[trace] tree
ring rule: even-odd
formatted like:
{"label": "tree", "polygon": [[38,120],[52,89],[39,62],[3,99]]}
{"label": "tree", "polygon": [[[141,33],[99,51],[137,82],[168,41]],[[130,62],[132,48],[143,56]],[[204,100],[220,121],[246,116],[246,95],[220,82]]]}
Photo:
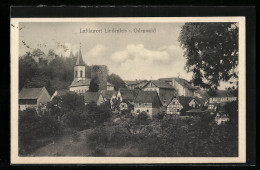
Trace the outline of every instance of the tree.
{"label": "tree", "polygon": [[91,92],[98,92],[99,90],[99,82],[98,77],[94,77],[91,81],[90,83],[89,90]]}
{"label": "tree", "polygon": [[220,81],[227,81],[231,78],[237,78],[237,73],[236,68],[238,64],[238,26],[234,23],[185,23],[182,27],[179,38],[179,41],[184,50],[185,48],[184,57],[187,59],[185,68],[189,72],[193,72],[193,76],[194,84],[209,89],[216,91]]}
{"label": "tree", "polygon": [[114,85],[115,90],[118,90],[120,88],[126,88],[125,82],[123,81],[121,77],[113,73],[110,75],[109,74],[107,81],[112,84]]}

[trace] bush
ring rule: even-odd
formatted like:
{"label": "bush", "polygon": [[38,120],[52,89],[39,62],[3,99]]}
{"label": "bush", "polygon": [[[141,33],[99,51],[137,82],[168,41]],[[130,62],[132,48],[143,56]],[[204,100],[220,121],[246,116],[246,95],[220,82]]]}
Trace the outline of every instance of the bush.
{"label": "bush", "polygon": [[146,112],[144,111],[143,111],[139,114],[138,114],[137,118],[139,119],[137,120],[144,121],[148,119],[148,116]]}
{"label": "bush", "polygon": [[60,134],[61,130],[59,122],[55,119],[55,117],[48,115],[39,116],[36,111],[37,110],[29,108],[24,111],[20,111],[19,114],[19,152],[22,154],[26,154],[30,152],[33,149],[37,147],[37,142],[34,141],[40,139],[47,137],[53,137]]}

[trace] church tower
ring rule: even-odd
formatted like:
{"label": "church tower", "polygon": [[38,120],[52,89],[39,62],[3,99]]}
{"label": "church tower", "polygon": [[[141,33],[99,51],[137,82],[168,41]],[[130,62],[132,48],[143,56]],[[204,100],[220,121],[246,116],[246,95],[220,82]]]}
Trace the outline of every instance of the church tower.
{"label": "church tower", "polygon": [[81,46],[80,48],[76,62],[76,65],[74,67],[74,82],[81,80],[85,80],[85,65],[83,61],[81,51]]}

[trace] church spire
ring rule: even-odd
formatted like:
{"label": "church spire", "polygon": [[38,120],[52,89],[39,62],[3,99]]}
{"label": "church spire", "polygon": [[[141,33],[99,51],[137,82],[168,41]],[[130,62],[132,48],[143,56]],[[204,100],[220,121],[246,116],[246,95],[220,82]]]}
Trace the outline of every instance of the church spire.
{"label": "church spire", "polygon": [[76,64],[76,66],[84,66],[84,63],[82,57],[81,48],[81,44],[80,47],[77,59]]}

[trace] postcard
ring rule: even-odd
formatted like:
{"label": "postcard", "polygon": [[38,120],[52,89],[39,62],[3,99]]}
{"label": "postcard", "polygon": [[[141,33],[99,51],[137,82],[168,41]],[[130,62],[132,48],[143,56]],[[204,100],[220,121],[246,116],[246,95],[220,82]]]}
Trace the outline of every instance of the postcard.
{"label": "postcard", "polygon": [[10,28],[11,34],[11,164],[154,164],[203,163],[246,163],[246,64],[245,17],[159,17],[111,18],[11,18]]}

